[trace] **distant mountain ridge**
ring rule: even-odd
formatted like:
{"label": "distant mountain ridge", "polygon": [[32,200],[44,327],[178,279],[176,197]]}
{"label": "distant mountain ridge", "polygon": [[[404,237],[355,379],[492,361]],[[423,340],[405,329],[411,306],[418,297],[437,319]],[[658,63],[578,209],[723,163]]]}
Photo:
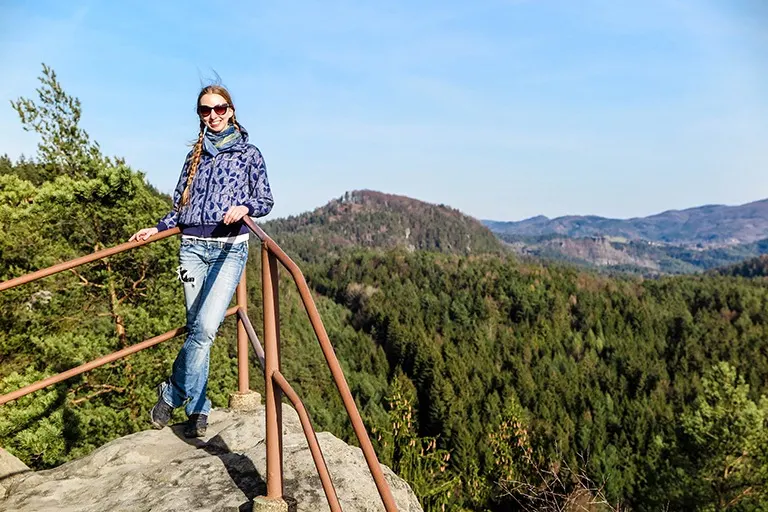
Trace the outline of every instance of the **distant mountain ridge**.
{"label": "distant mountain ridge", "polygon": [[497,234],[526,237],[537,237],[555,235],[573,238],[604,236],[680,245],[714,248],[755,242],[768,237],[768,198],[738,206],[716,205],[707,205],[681,210],[671,210],[650,216],[627,219],[614,219],[595,216],[583,216],[571,215],[550,219],[541,215],[521,221],[506,221],[482,220],[483,224]]}
{"label": "distant mountain ridge", "polygon": [[325,254],[356,246],[379,248],[403,247],[407,250],[425,250],[459,254],[465,254],[503,251],[503,245],[491,231],[477,220],[445,205],[437,205],[403,196],[368,190],[358,190],[349,192],[310,212],[265,222],[263,227],[281,246],[309,262]]}
{"label": "distant mountain ridge", "polygon": [[708,205],[684,210],[672,210],[644,218],[610,219],[597,216],[567,216],[551,219],[541,216],[517,222],[480,221],[442,204],[437,205],[403,196],[368,190],[349,191],[310,212],[264,222],[264,229],[289,253],[307,262],[316,262],[355,247],[386,249],[400,247],[410,251],[423,250],[457,254],[499,253],[510,250],[518,254],[548,260],[557,260],[579,265],[647,275],[693,273],[731,265],[768,252],[768,199],[739,206]]}

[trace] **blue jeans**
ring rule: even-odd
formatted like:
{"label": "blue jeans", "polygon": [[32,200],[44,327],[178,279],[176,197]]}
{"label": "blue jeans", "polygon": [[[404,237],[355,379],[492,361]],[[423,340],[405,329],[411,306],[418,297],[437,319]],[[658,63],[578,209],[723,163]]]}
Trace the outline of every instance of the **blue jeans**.
{"label": "blue jeans", "polygon": [[234,244],[208,240],[183,238],[181,242],[179,275],[184,287],[188,335],[173,365],[172,374],[168,381],[163,384],[161,395],[164,401],[176,409],[186,403],[185,410],[188,416],[192,414],[208,414],[211,408],[211,402],[206,396],[208,380],[210,350],[245,266],[248,253],[248,242]]}

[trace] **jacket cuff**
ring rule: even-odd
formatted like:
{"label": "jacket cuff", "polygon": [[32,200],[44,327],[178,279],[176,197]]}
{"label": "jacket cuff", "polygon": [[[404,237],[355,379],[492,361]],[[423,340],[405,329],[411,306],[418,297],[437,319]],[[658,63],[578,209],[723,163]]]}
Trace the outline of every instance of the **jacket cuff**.
{"label": "jacket cuff", "polygon": [[160,221],[156,226],[156,227],[158,230],[159,233],[168,229],[168,226],[162,221]]}

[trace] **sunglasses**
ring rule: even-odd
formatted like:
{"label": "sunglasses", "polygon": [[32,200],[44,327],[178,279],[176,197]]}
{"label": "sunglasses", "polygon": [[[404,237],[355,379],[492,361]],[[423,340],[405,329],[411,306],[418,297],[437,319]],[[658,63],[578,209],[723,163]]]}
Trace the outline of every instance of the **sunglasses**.
{"label": "sunglasses", "polygon": [[224,104],[216,105],[212,107],[205,105],[199,105],[197,109],[198,114],[202,116],[202,117],[206,117],[210,115],[212,111],[217,115],[221,116],[225,114],[230,106],[230,105],[226,103]]}

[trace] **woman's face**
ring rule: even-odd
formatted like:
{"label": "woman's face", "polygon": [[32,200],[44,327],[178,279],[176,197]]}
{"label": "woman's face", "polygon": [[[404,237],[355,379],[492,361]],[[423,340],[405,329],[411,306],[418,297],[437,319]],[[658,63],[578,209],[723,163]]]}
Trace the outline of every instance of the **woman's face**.
{"label": "woman's face", "polygon": [[228,106],[223,114],[217,113],[214,107],[228,105],[225,98],[218,94],[206,94],[201,97],[198,109],[201,118],[210,131],[216,132],[220,132],[228,126],[229,120],[233,117],[234,112],[231,106]]}

